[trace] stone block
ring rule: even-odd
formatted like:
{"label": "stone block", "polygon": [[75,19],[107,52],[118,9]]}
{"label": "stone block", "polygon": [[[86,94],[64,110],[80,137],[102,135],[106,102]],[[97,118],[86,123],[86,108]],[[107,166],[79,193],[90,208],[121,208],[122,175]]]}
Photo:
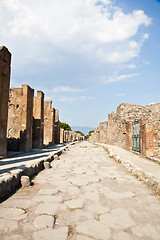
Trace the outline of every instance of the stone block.
{"label": "stone block", "polygon": [[27,176],[21,176],[21,183],[22,187],[29,187],[31,185],[30,178]]}
{"label": "stone block", "polygon": [[51,168],[51,166],[50,162],[46,161],[45,163],[44,161],[44,168],[47,169]]}

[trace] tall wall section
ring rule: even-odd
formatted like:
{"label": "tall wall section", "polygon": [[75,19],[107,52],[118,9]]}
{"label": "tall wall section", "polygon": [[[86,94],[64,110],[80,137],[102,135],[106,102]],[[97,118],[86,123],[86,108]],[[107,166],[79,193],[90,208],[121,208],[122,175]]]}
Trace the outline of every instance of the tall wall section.
{"label": "tall wall section", "polygon": [[45,100],[44,103],[44,142],[43,140],[44,145],[53,144],[54,144],[54,131],[55,115],[55,110],[56,109],[52,108],[52,101],[50,100]]}
{"label": "tall wall section", "polygon": [[6,47],[2,46],[1,48],[0,46],[0,156],[4,156],[6,155],[7,147],[7,142],[6,137],[7,127],[8,109],[9,90],[10,82],[10,72],[11,66],[10,68],[11,62],[11,54]]}
{"label": "tall wall section", "polygon": [[32,89],[27,85],[22,85],[22,88],[14,88],[10,89],[9,97],[8,110],[8,121],[7,132],[8,146],[8,150],[13,151],[23,151],[28,152],[32,150],[32,135],[33,113],[33,102],[34,90]]}
{"label": "tall wall section", "polygon": [[33,148],[41,148],[43,145],[43,139],[44,121],[44,93],[41,91],[37,91],[37,97],[34,97],[33,106],[33,127],[32,140],[32,144]]}
{"label": "tall wall section", "polygon": [[55,125],[54,123],[55,127],[55,135],[54,133],[55,137],[55,143],[60,143],[60,133],[59,118],[59,112],[56,108],[55,111]]}

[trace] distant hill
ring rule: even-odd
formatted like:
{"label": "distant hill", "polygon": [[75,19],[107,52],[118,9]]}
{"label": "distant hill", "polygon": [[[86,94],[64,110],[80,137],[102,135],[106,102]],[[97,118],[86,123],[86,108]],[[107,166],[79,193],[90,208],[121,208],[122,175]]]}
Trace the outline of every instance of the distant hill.
{"label": "distant hill", "polygon": [[71,129],[74,131],[81,131],[81,132],[85,134],[83,135],[87,135],[89,132],[90,131],[95,129],[90,127],[84,126],[85,127],[77,126],[71,126]]}

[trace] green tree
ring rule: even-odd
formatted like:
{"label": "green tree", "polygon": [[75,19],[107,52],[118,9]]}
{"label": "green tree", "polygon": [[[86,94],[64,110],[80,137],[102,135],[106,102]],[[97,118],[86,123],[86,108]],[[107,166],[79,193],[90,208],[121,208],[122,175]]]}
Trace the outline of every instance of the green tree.
{"label": "green tree", "polygon": [[95,131],[93,130],[89,131],[89,132],[85,137],[86,141],[89,137],[90,135],[91,137],[91,133]]}
{"label": "green tree", "polygon": [[72,130],[69,124],[65,123],[59,121],[59,124],[60,128],[64,129],[65,130],[72,131]]}
{"label": "green tree", "polygon": [[79,131],[75,131],[75,133],[79,133],[83,136],[85,136],[84,133],[83,133]]}

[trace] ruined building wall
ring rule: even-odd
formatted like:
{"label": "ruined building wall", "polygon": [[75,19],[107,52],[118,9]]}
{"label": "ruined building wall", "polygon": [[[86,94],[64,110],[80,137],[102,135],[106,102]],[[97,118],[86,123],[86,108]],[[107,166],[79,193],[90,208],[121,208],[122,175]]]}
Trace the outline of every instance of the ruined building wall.
{"label": "ruined building wall", "polygon": [[60,143],[64,143],[64,129],[60,128]]}
{"label": "ruined building wall", "polygon": [[33,102],[34,90],[32,89],[27,85],[22,85],[22,88],[14,88],[10,89],[9,97],[8,110],[8,123],[7,130],[8,146],[8,150],[15,151],[23,151],[28,152],[32,150],[32,134],[33,112]]}
{"label": "ruined building wall", "polygon": [[107,138],[107,134],[108,122],[104,122],[100,123],[100,127],[99,125],[100,131],[100,137],[99,135],[100,139],[100,142],[106,143]]}
{"label": "ruined building wall", "polygon": [[108,115],[108,121],[107,125],[103,126],[102,122],[99,127],[95,129],[94,136],[95,140],[101,142],[106,142],[109,144],[114,144],[125,147],[131,150],[132,148],[132,123],[135,121],[139,121],[140,127],[140,150],[144,155],[149,156],[160,157],[160,103],[154,104],[149,105],[144,107],[144,106],[133,104],[129,104],[121,103],[118,107],[116,113],[112,112],[112,113]]}
{"label": "ruined building wall", "polygon": [[55,143],[60,143],[60,133],[59,118],[59,112],[56,108],[55,110],[55,125],[54,123],[55,127]]}
{"label": "ruined building wall", "polygon": [[44,141],[44,145],[53,144],[54,144],[54,130],[55,114],[55,110],[56,109],[52,108],[52,101],[50,100],[45,100],[44,103]]}
{"label": "ruined building wall", "polygon": [[41,148],[43,145],[43,139],[44,121],[44,93],[41,91],[37,91],[37,97],[34,97],[33,106],[33,127],[32,140],[32,144],[33,148]]}
{"label": "ruined building wall", "polygon": [[0,156],[4,156],[6,155],[7,145],[6,137],[7,127],[8,109],[9,90],[10,82],[10,76],[11,54],[6,47],[2,46],[1,48],[0,46]]}

